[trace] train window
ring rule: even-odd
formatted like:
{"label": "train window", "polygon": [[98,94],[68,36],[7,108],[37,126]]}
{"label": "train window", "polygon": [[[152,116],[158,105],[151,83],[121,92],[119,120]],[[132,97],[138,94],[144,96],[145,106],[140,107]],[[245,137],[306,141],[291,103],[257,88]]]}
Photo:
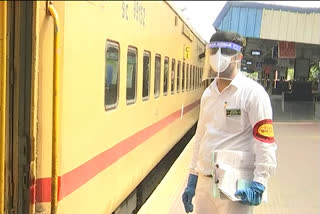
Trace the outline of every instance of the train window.
{"label": "train window", "polygon": [[190,73],[190,90],[193,90],[193,80],[194,74],[193,76],[194,72],[193,74],[194,70],[194,66],[192,66],[192,71]]}
{"label": "train window", "polygon": [[196,68],[197,67],[193,66],[192,80],[192,83],[193,87],[191,88],[195,89],[195,83],[196,75],[195,77]]}
{"label": "train window", "polygon": [[202,81],[203,73],[203,68],[201,68],[200,77],[201,87],[203,87],[203,79]]}
{"label": "train window", "polygon": [[180,77],[181,67],[181,63],[182,62],[178,61],[178,63],[177,67],[178,65],[177,70],[177,93],[179,93],[180,89]]}
{"label": "train window", "polygon": [[192,88],[193,90],[195,87],[194,88],[195,84],[194,86],[195,80],[195,66],[193,66],[192,77],[191,81],[193,82],[191,82]]}
{"label": "train window", "polygon": [[184,90],[184,84],[185,80],[184,82],[185,74],[185,64],[183,61],[182,72],[182,82],[181,87],[183,93]]}
{"label": "train window", "polygon": [[137,49],[132,47],[130,47],[128,48],[127,57],[127,73],[126,90],[126,94],[127,104],[130,104],[135,102],[136,96],[136,87],[137,65]]}
{"label": "train window", "polygon": [[187,64],[186,75],[186,91],[188,91],[189,79],[189,64]]}
{"label": "train window", "polygon": [[201,69],[199,66],[198,79],[198,87],[201,87]]}
{"label": "train window", "polygon": [[172,70],[171,73],[171,94],[174,94],[174,82],[176,78],[176,74],[175,70]]}
{"label": "train window", "polygon": [[155,57],[155,67],[154,84],[154,94],[155,98],[159,97],[160,91],[160,81],[161,65],[161,57],[158,53]]}
{"label": "train window", "polygon": [[199,69],[198,72],[198,87],[201,87],[201,76],[200,78],[201,74],[201,68],[197,68]]}
{"label": "train window", "polygon": [[192,89],[192,82],[193,78],[192,80],[193,76],[192,78],[193,67],[194,66],[190,65],[190,83],[189,88],[190,86],[190,92]]}
{"label": "train window", "polygon": [[195,67],[194,76],[194,88],[196,89],[197,88],[198,76],[198,67]]}
{"label": "train window", "polygon": [[201,68],[199,68],[198,77],[198,87],[201,87]]}
{"label": "train window", "polygon": [[195,67],[194,70],[194,89],[198,88],[197,87],[197,67]]}
{"label": "train window", "polygon": [[189,89],[191,92],[192,88],[192,81],[191,83],[192,77],[192,65],[190,65],[190,69],[189,72],[190,70],[189,75],[191,76],[188,77],[189,81],[188,85],[189,83]]}
{"label": "train window", "polygon": [[197,67],[196,70],[196,88],[198,88],[199,84],[199,67]]}
{"label": "train window", "polygon": [[175,73],[175,59],[172,59],[172,63],[171,66],[172,64],[171,75],[171,92],[173,95],[174,91],[174,87]]}
{"label": "train window", "polygon": [[117,43],[113,42],[107,40],[106,45],[106,56],[105,61],[106,59],[105,76],[105,94],[104,103],[106,110],[109,109],[115,108],[117,104],[118,99],[119,73],[119,46]]}
{"label": "train window", "polygon": [[143,85],[142,94],[143,100],[147,100],[149,98],[150,82],[150,52],[145,51],[144,53],[143,60]]}
{"label": "train window", "polygon": [[169,66],[169,58],[167,57],[165,57],[164,62],[164,78],[163,87],[163,91],[164,95],[167,95],[168,89],[168,78],[169,70],[168,72]]}
{"label": "train window", "polygon": [[193,85],[195,86],[193,86],[195,90],[197,87],[197,75],[198,69],[195,65],[193,72],[193,83],[194,81]]}
{"label": "train window", "polygon": [[198,88],[199,76],[198,67],[196,67],[196,88]]}
{"label": "train window", "polygon": [[[175,70],[172,70],[171,73],[171,94],[174,94],[174,82],[176,78],[176,74]],[[180,64],[177,65],[178,67],[177,69],[179,69],[179,65]]]}
{"label": "train window", "polygon": [[204,86],[203,85],[202,78],[202,68],[200,68],[200,78],[199,76],[200,80],[199,79],[200,82],[200,87]]}

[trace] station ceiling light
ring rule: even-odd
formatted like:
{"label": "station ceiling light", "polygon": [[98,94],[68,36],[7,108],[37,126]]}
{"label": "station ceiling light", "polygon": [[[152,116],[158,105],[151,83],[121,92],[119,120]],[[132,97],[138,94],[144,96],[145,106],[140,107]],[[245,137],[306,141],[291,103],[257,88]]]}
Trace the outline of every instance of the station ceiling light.
{"label": "station ceiling light", "polygon": [[256,50],[252,50],[251,53],[252,56],[260,56],[261,55],[261,51]]}

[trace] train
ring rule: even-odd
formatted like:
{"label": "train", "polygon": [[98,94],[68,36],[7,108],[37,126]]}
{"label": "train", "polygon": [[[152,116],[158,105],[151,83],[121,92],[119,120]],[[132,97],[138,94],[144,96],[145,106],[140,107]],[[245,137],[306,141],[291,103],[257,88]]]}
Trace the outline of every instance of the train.
{"label": "train", "polygon": [[205,67],[205,57],[200,57],[205,51],[207,43],[191,26],[179,11],[169,1],[0,1],[0,39],[1,127],[0,138],[1,142],[0,213],[73,213],[82,214],[118,213],[119,207],[158,163],[197,122],[201,95],[210,82],[202,81]]}

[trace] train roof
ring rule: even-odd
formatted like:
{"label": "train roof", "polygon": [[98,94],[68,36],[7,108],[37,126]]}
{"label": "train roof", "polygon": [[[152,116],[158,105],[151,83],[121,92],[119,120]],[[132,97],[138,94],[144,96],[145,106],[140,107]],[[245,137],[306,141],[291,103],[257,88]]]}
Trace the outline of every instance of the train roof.
{"label": "train roof", "polygon": [[184,16],[179,10],[180,9],[178,9],[169,1],[163,1],[166,2],[169,6],[181,19],[188,27],[192,32],[202,43],[206,45],[207,44],[209,43],[201,37],[188,21]]}

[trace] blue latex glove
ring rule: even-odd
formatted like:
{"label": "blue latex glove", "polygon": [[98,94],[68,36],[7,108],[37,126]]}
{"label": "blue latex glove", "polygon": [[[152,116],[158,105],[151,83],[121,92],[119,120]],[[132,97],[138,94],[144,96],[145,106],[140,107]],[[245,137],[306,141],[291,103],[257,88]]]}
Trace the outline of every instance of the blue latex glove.
{"label": "blue latex glove", "polygon": [[256,206],[260,204],[261,203],[262,195],[265,189],[264,185],[258,182],[252,181],[249,187],[245,189],[241,189],[237,191],[236,191],[235,195],[236,197],[241,199],[241,203],[253,206],[253,205]]}
{"label": "blue latex glove", "polygon": [[195,193],[196,186],[197,184],[198,176],[193,174],[189,174],[188,183],[186,188],[182,196],[182,201],[183,201],[186,213],[192,212],[193,211],[192,198],[194,197]]}

